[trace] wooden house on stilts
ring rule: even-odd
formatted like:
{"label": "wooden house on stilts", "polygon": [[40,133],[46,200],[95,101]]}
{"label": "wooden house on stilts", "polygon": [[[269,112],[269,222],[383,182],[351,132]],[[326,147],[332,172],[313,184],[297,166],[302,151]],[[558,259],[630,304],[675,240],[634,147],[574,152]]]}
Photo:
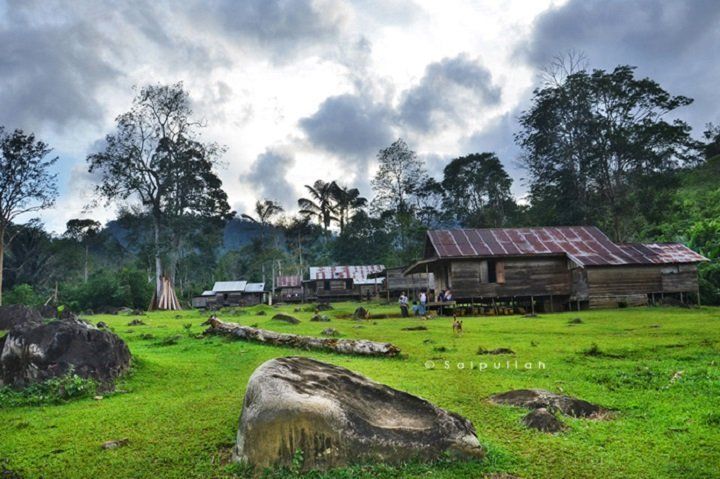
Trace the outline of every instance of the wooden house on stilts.
{"label": "wooden house on stilts", "polygon": [[471,229],[437,230],[427,232],[423,258],[405,270],[403,274],[434,273],[435,291],[451,290],[456,301],[471,304],[501,304],[519,305],[528,310],[556,311],[578,309],[645,305],[668,300],[683,302],[699,301],[697,263],[708,260],[680,243],[615,244],[598,227],[572,226],[566,227]]}

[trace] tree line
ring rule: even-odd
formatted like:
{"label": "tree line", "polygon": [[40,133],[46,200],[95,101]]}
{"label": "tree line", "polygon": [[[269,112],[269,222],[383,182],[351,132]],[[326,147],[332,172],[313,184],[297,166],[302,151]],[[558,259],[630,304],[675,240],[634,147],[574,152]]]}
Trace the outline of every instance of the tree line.
{"label": "tree line", "polygon": [[[634,68],[622,65],[610,71],[558,63],[534,93],[529,108],[519,116],[515,140],[521,148],[528,196],[519,201],[511,193],[513,181],[495,152],[473,152],[448,161],[439,177],[433,177],[411,147],[401,138],[377,152],[378,169],[372,180],[371,201],[357,188],[326,177],[305,186],[295,214],[288,214],[274,198],[259,199],[253,210],[239,215],[232,211],[217,171],[226,148],[202,139],[203,122],[195,119],[183,84],[147,86],[139,90],[128,112],[119,116],[101,151],[87,156],[88,170],[97,176],[96,200],[121,207],[117,218],[105,226],[90,218],[70,220],[63,235],[50,236],[36,220],[20,224],[17,219],[52,206],[57,196],[56,179],[49,171],[54,162],[50,147],[30,134],[0,128],[0,261],[6,302],[60,301],[79,309],[124,305],[143,308],[161,294],[161,278],[168,278],[181,298],[188,299],[218,280],[241,278],[268,282],[277,274],[301,274],[309,264],[367,264],[404,265],[419,257],[428,228],[540,226],[583,224],[600,226],[616,241],[682,241],[713,260],[701,268],[701,289],[705,302],[720,302],[720,158],[720,128],[709,123],[700,140],[693,138],[690,126],[676,117],[679,110],[693,102],[688,97],[671,95],[652,79],[636,77]],[[223,247],[232,231],[248,234],[248,241],[236,248]]]}

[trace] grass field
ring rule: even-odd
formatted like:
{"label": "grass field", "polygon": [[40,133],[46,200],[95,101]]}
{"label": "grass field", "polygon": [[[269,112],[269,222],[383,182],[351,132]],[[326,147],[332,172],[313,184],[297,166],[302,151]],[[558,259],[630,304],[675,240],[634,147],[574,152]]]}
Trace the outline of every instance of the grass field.
{"label": "grass field", "polygon": [[[94,316],[86,319],[107,322],[128,344],[135,359],[132,373],[118,384],[119,392],[100,400],[80,399],[57,405],[26,407],[0,407],[0,457],[5,467],[29,478],[148,478],[233,477],[247,473],[227,462],[228,452],[233,443],[246,384],[253,369],[271,357],[307,355],[348,368],[396,388],[410,392],[471,419],[489,453],[484,463],[441,463],[400,468],[360,467],[312,477],[481,477],[488,472],[508,472],[524,478],[595,478],[720,477],[720,309],[641,308],[541,315],[537,318],[511,317],[464,318],[464,335],[453,336],[450,319],[381,319],[359,322],[336,317],[353,311],[356,304],[345,303],[328,312],[331,323],[310,323],[311,312],[294,313],[291,306],[278,308],[304,320],[295,326],[271,320],[272,309],[264,306],[220,314],[221,319],[281,331],[317,335],[326,327],[335,327],[346,337],[391,341],[403,349],[402,359],[360,358],[252,344],[215,337],[198,338],[205,316],[195,311],[143,315],[144,326],[127,326],[133,316]],[[563,419],[570,428],[556,436],[525,429],[519,422],[525,410],[489,404],[485,399],[491,394],[519,388],[544,388],[576,396],[614,410],[610,420]],[[478,356],[478,348],[509,347],[516,356]],[[102,442],[128,438],[126,447],[103,451]],[[369,305],[370,313],[396,312],[395,306]],[[428,331],[402,331],[403,326],[427,325]],[[582,324],[569,324],[576,317],[582,318]],[[269,314],[258,317],[257,311],[264,308]],[[493,362],[503,362],[502,369],[494,369]]]}

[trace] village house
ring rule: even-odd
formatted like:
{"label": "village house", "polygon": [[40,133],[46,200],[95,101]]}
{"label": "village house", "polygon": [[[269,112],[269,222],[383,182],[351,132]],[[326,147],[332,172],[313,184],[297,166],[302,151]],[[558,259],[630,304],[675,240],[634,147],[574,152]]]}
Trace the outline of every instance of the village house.
{"label": "village house", "polygon": [[251,306],[265,302],[266,291],[264,283],[252,283],[245,281],[219,281],[214,284],[213,288],[192,299],[192,306],[198,308],[208,308],[234,306]]}
{"label": "village house", "polygon": [[361,266],[310,266],[309,271],[309,279],[302,282],[305,300],[310,301],[336,301],[358,299],[378,296],[383,280],[382,278],[368,278],[369,274],[381,272],[385,269],[383,265],[365,265]]}
{"label": "village house", "polygon": [[285,275],[285,276],[276,276],[274,295],[275,301],[284,302],[301,302],[303,299],[302,275]]}
{"label": "village house", "polygon": [[405,275],[434,273],[435,291],[452,290],[456,302],[492,306],[497,310],[499,304],[544,311],[646,305],[669,300],[682,302],[699,301],[697,263],[708,260],[680,243],[616,244],[596,227],[586,226],[559,227],[470,229],[435,230],[427,232],[423,258],[405,270]]}

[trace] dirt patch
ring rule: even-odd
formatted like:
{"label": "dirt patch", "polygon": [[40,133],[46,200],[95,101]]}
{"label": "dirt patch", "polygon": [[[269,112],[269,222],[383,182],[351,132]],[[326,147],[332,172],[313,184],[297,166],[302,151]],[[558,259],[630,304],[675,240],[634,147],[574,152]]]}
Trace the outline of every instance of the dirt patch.
{"label": "dirt patch", "polygon": [[411,326],[413,327],[408,327],[400,329],[403,331],[426,331],[429,329],[425,326]]}

